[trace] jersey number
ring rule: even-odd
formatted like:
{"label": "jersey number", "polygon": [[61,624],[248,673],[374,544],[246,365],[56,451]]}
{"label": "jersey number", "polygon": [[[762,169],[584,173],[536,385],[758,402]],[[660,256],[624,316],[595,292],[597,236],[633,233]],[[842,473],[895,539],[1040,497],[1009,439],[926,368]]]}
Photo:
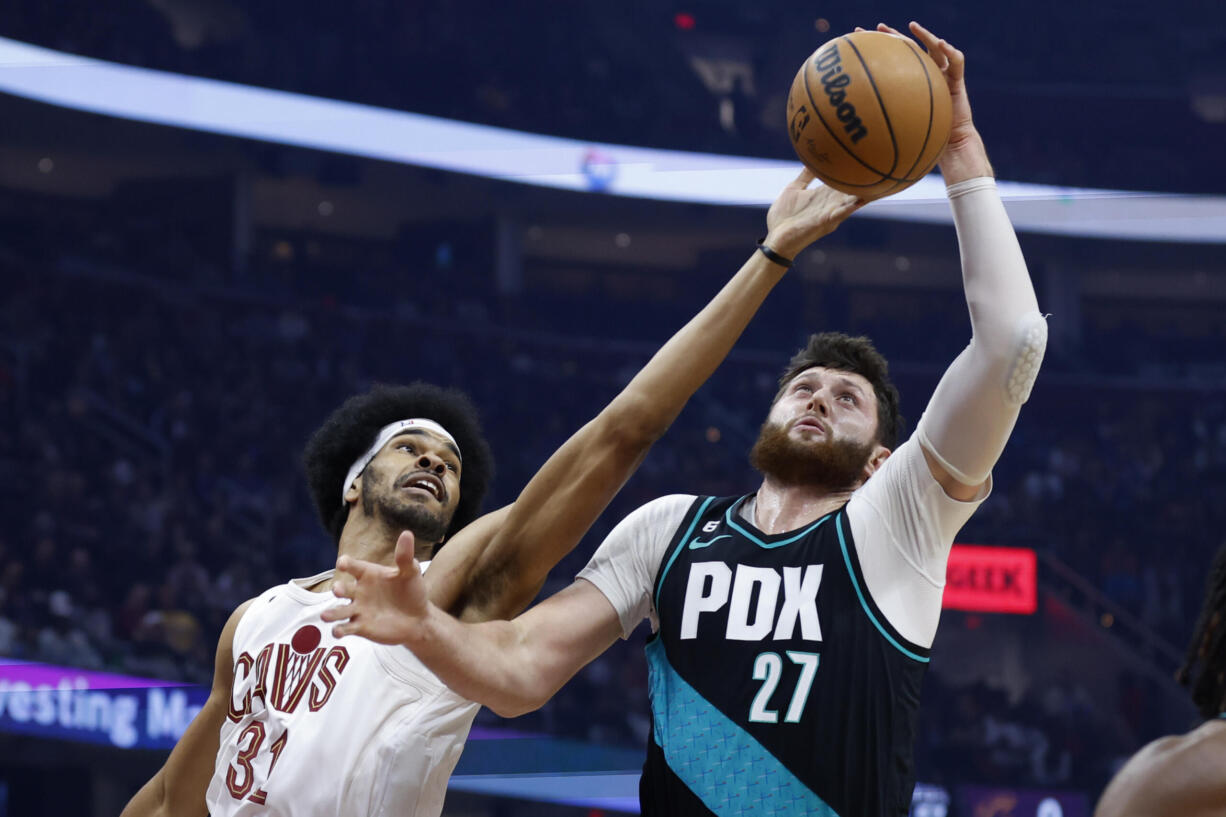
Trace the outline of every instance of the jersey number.
{"label": "jersey number", "polygon": [[[243,730],[238,739],[239,750],[234,763],[227,768],[226,787],[233,798],[241,800],[245,797],[252,802],[262,806],[266,803],[267,793],[262,787],[253,789],[256,773],[252,763],[266,738],[266,729],[262,721],[253,721]],[[288,729],[269,746],[272,757],[266,777],[270,775],[288,739]],[[246,748],[242,747],[246,741]]]}
{"label": "jersey number", "polygon": [[[783,674],[783,660],[777,653],[763,652],[755,659],[752,678],[763,682],[751,705],[749,720],[756,723],[778,723],[778,711],[766,708]],[[787,651],[787,655],[793,663],[800,666],[800,674],[784,718],[784,723],[799,723],[819,665],[820,655],[814,653]]]}

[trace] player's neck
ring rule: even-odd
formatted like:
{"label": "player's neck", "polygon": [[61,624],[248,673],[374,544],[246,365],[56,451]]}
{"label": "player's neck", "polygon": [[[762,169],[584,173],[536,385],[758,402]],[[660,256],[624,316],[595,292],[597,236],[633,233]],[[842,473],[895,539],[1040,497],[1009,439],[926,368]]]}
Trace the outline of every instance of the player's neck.
{"label": "player's neck", "polygon": [[766,534],[775,534],[798,529],[837,509],[847,502],[854,489],[835,491],[819,486],[814,486],[782,484],[768,476],[764,480],[757,493],[753,509],[753,524]]}
{"label": "player's neck", "polygon": [[[342,533],[338,548],[338,556],[347,555],[353,558],[389,566],[395,563],[395,546],[402,529],[390,527],[377,517],[369,517],[362,514],[351,512]],[[429,561],[436,544],[419,540],[417,540],[415,556],[419,561]]]}

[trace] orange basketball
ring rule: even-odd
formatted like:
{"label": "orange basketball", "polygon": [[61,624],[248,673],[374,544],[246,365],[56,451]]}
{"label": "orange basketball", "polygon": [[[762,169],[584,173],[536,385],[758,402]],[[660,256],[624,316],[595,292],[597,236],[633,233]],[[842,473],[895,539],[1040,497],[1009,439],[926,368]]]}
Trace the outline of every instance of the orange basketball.
{"label": "orange basketball", "polygon": [[930,171],[947,142],[951,124],[951,102],[945,79],[931,58],[913,42],[897,36],[872,30],[843,35],[824,44],[802,65],[792,85],[787,102],[788,131],[794,147],[802,162],[823,182],[839,190],[868,199],[883,197],[908,187]]}

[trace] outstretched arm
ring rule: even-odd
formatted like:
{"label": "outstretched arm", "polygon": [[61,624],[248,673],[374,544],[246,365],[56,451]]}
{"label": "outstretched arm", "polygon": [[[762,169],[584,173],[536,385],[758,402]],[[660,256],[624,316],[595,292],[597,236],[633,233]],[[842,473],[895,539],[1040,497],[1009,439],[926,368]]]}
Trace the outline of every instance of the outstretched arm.
{"label": "outstretched arm", "polygon": [[[772,288],[782,277],[786,269],[756,250],[737,273],[700,313],[672,337],[614,400],[549,458],[510,508],[500,510],[498,520],[483,519],[464,529],[439,552],[426,577],[431,601],[468,621],[508,617],[523,609],[538,592],[549,570],[576,544],[641,461],[650,446],[664,433],[692,394],[714,372]],[[788,259],[837,226],[864,202],[824,186],[808,189],[814,177],[805,171],[783,191],[769,211],[767,245]]]}
{"label": "outstretched arm", "polygon": [[[909,26],[944,74],[951,94],[953,119],[950,140],[939,161],[952,206],[962,259],[963,281],[973,330],[970,344],[951,365],[940,382],[916,430],[930,470],[950,497],[971,500],[981,491],[1014,426],[1021,406],[1028,398],[1045,350],[1047,331],[1017,239],[998,193],[984,145],[973,123],[964,77],[965,59],[963,53],[914,22]],[[883,25],[878,29],[903,37],[901,33]]]}
{"label": "outstretched arm", "polygon": [[383,643],[399,643],[410,648],[448,687],[465,698],[485,705],[503,717],[514,717],[540,707],[569,679],[622,635],[621,623],[612,605],[594,585],[582,579],[511,621],[462,622],[429,601],[426,583],[414,558],[413,534],[406,531],[398,538],[394,567],[352,560],[336,576],[332,592],[352,603],[325,610],[323,620],[340,623],[332,630],[338,637],[356,633]]}
{"label": "outstretched arm", "polygon": [[214,683],[205,704],[189,725],[170,754],[164,766],[136,794],[121,813],[121,817],[160,817],[164,815],[207,815],[206,794],[213,773],[219,746],[219,734],[230,704],[233,681],[233,658],[232,649],[234,632],[240,619],[250,605],[249,600],[238,607],[224,626],[216,651]]}

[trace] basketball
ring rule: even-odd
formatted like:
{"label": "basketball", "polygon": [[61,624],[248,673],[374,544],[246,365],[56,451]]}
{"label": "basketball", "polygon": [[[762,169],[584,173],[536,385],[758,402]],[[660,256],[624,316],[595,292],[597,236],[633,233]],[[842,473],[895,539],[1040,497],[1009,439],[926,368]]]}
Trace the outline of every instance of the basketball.
{"label": "basketball", "polygon": [[838,190],[867,199],[881,198],[910,186],[931,170],[949,138],[952,106],[946,81],[935,63],[919,46],[909,40],[883,32],[861,31],[843,35],[824,44],[802,65],[793,82],[787,102],[788,133],[799,158],[822,181]]}

